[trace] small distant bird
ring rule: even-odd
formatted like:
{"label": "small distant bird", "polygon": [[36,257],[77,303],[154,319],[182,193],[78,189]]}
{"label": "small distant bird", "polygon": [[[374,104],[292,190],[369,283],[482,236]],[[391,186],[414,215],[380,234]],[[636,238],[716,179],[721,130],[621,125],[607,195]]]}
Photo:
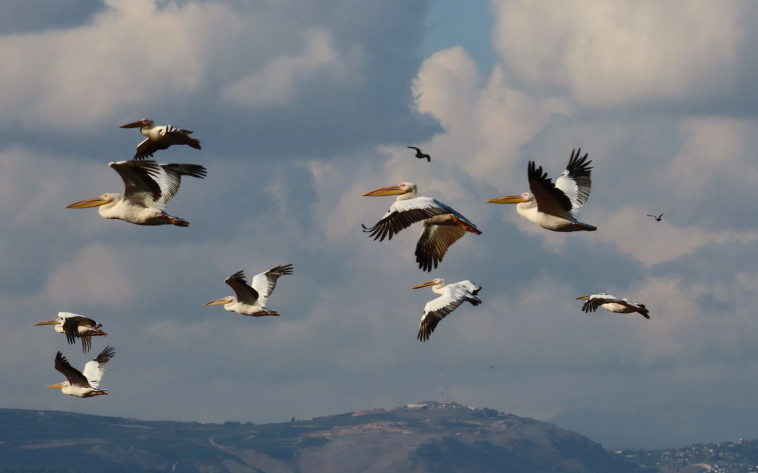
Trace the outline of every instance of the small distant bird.
{"label": "small distant bird", "polygon": [[159,164],[151,160],[147,161],[126,161],[112,162],[108,165],[120,174],[125,186],[123,197],[117,193],[106,193],[98,197],[83,200],[67,205],[66,208],[86,208],[99,206],[99,214],[106,219],[120,219],[137,225],[157,225],[170,224],[185,227],[190,223],[181,218],[165,213],[166,205],[178,191],[181,183],[181,176],[189,176],[203,179],[206,175],[205,167],[193,164]]}
{"label": "small distant bird", "polygon": [[630,313],[637,312],[647,319],[650,319],[649,312],[644,304],[624,298],[618,298],[612,295],[602,293],[597,294],[582,296],[575,298],[578,300],[583,300],[587,301],[582,305],[582,310],[587,313],[596,311],[598,307],[602,308],[615,313]]}
{"label": "small distant bird", "polygon": [[278,312],[266,308],[267,299],[274,291],[278,278],[283,275],[293,275],[292,264],[278,266],[258,274],[253,277],[251,285],[247,284],[243,271],[238,271],[224,281],[234,290],[236,297],[230,296],[208,302],[205,306],[224,304],[224,309],[231,312],[236,312],[242,315],[258,317],[265,316],[280,316]]}
{"label": "small distant bird", "polygon": [[440,278],[436,278],[432,280],[412,287],[412,289],[416,289],[428,286],[432,286],[433,292],[441,296],[428,302],[424,308],[424,313],[421,319],[419,331],[417,335],[417,339],[422,342],[428,340],[431,334],[441,320],[464,302],[467,301],[476,306],[482,302],[478,295],[482,287],[467,280],[461,281],[445,285],[444,279]]}
{"label": "small distant bird", "polygon": [[367,196],[378,196],[399,195],[385,215],[371,228],[362,225],[364,231],[376,240],[382,241],[387,237],[390,241],[395,234],[416,222],[423,221],[423,229],[415,250],[416,261],[421,269],[425,271],[430,271],[438,266],[449,247],[468,232],[478,235],[482,233],[477,227],[454,209],[434,199],[427,197],[416,197],[417,187],[413,182],[402,182],[395,186],[379,188],[362,195]]}
{"label": "small distant bird", "polygon": [[58,312],[58,319],[36,323],[35,326],[54,325],[54,330],[59,333],[64,333],[69,344],[76,344],[76,338],[81,338],[82,350],[85,353],[91,349],[92,340],[91,336],[105,336],[108,334],[101,330],[102,324],[96,322],[92,319],[72,313],[64,312]]}
{"label": "small distant bird", "polygon": [[596,227],[578,221],[578,209],[588,200],[591,187],[591,169],[589,165],[592,161],[587,161],[587,153],[580,158],[581,149],[574,149],[566,168],[554,184],[543,170],[541,166],[537,168],[534,161],[528,161],[528,177],[531,193],[525,193],[500,197],[488,200],[487,203],[510,204],[518,204],[516,209],[519,215],[548,230],[562,232],[585,231],[595,231]]}
{"label": "small distant bird", "polygon": [[184,144],[196,149],[200,150],[201,148],[199,140],[189,137],[193,132],[189,130],[179,128],[172,125],[154,126],[154,122],[148,118],[137,121],[120,126],[120,128],[140,128],[140,133],[146,137],[138,146],[133,159],[137,160],[146,159],[148,156],[152,158],[154,152],[162,149],[166,149],[172,145],[179,145]]}
{"label": "small distant bird", "polygon": [[659,216],[649,214],[645,215],[651,217],[654,219],[659,222],[661,221],[663,214],[662,212]]}
{"label": "small distant bird", "polygon": [[86,363],[83,372],[81,372],[71,366],[66,358],[58,350],[55,360],[55,369],[63,374],[68,380],[61,383],[47,385],[48,388],[61,389],[62,393],[68,395],[85,398],[101,395],[108,395],[107,391],[99,389],[99,383],[106,368],[106,364],[115,354],[115,349],[108,345],[95,359]]}
{"label": "small distant bird", "polygon": [[413,149],[417,150],[416,151],[415,157],[419,159],[426,159],[429,163],[431,160],[430,155],[428,154],[423,153],[420,148],[412,146],[408,146],[408,148]]}

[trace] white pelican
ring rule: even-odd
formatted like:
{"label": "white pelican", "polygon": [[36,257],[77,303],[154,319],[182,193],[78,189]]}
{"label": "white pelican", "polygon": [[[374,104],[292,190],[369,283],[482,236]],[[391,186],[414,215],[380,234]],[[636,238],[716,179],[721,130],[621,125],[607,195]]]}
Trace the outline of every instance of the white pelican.
{"label": "white pelican", "polygon": [[115,349],[110,346],[106,346],[106,348],[94,359],[86,363],[83,372],[81,372],[71,366],[66,358],[58,350],[55,360],[55,369],[63,374],[68,380],[61,383],[47,385],[48,388],[61,389],[63,394],[85,398],[95,396],[108,394],[107,391],[99,389],[99,384],[108,362],[115,354]]}
{"label": "white pelican", "polygon": [[431,160],[430,155],[422,152],[420,148],[412,146],[407,146],[408,148],[416,150],[415,157],[419,159],[426,159],[429,163]]}
{"label": "white pelican", "polygon": [[208,302],[205,306],[224,304],[224,310],[254,317],[269,316],[280,316],[278,312],[265,308],[266,300],[274,291],[278,278],[283,275],[292,275],[292,263],[275,267],[267,271],[257,274],[253,277],[251,286],[247,284],[243,271],[238,271],[224,281],[234,290],[236,297],[230,296]]}
{"label": "white pelican", "polygon": [[649,312],[644,304],[624,298],[618,298],[612,295],[602,293],[582,296],[575,298],[578,300],[585,300],[581,310],[588,313],[596,311],[598,306],[614,313],[630,313],[637,312],[647,319],[650,319]]}
{"label": "white pelican", "polygon": [[431,286],[434,293],[440,294],[440,297],[432,300],[427,303],[424,308],[424,313],[421,319],[417,339],[422,342],[428,340],[431,334],[441,320],[464,302],[467,301],[476,306],[482,302],[478,296],[481,286],[475,284],[468,280],[461,281],[445,285],[444,279],[438,278],[412,287],[412,289],[417,289],[422,287]]}
{"label": "white pelican", "polygon": [[201,149],[199,140],[189,137],[192,131],[178,128],[172,125],[154,126],[154,122],[148,118],[137,121],[120,126],[120,128],[140,128],[140,133],[146,137],[137,147],[134,157],[135,160],[146,159],[149,155],[151,158],[156,150],[166,149],[170,146],[184,144],[196,149]]}
{"label": "white pelican", "polygon": [[591,186],[591,161],[586,161],[588,153],[580,158],[581,149],[574,149],[566,168],[554,185],[541,166],[536,169],[534,161],[528,162],[528,177],[531,193],[525,193],[500,197],[488,200],[487,203],[510,204],[516,203],[518,214],[544,228],[549,230],[561,232],[586,231],[595,231],[596,227],[578,221],[578,209],[588,200]]}
{"label": "white pelican", "polygon": [[647,214],[646,216],[651,217],[656,221],[659,222],[663,219],[662,218],[663,213],[660,214],[656,216],[656,215]]}
{"label": "white pelican", "polygon": [[36,323],[35,326],[54,325],[54,330],[59,333],[64,333],[69,344],[75,344],[76,338],[80,338],[82,343],[82,349],[85,353],[91,349],[91,336],[105,336],[108,334],[101,330],[102,324],[95,322],[93,319],[72,313],[64,312],[58,312],[58,319]]}
{"label": "white pelican", "polygon": [[159,164],[151,160],[147,161],[128,161],[110,162],[109,166],[118,172],[124,182],[125,188],[123,197],[117,193],[107,193],[95,198],[86,199],[67,205],[66,208],[86,208],[100,206],[99,212],[102,217],[110,219],[119,219],[139,225],[157,225],[170,224],[185,227],[190,223],[178,217],[172,216],[165,212],[166,204],[178,192],[181,182],[181,176],[190,176],[203,179],[206,175],[205,167],[193,164]]}
{"label": "white pelican", "polygon": [[366,196],[378,196],[399,195],[382,219],[372,227],[368,228],[362,225],[364,231],[376,240],[383,241],[386,237],[390,240],[398,232],[416,222],[423,221],[423,229],[415,250],[416,261],[421,269],[425,271],[430,271],[438,266],[449,247],[468,232],[478,235],[482,233],[477,227],[454,209],[434,199],[427,197],[416,197],[417,187],[413,182],[402,182],[395,186],[384,187],[362,194]]}

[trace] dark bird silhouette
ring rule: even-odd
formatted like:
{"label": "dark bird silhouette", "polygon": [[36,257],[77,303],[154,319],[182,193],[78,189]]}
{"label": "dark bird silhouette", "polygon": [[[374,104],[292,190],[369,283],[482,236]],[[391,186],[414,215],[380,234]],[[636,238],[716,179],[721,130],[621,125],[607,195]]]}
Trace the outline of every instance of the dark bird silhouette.
{"label": "dark bird silhouette", "polygon": [[412,146],[408,146],[408,148],[413,149],[417,150],[416,151],[415,157],[421,159],[426,159],[429,163],[431,160],[430,155],[428,154],[423,153],[420,148]]}
{"label": "dark bird silhouette", "polygon": [[653,218],[657,221],[660,222],[662,218],[663,213],[661,213],[661,214],[657,216],[649,214],[646,215]]}

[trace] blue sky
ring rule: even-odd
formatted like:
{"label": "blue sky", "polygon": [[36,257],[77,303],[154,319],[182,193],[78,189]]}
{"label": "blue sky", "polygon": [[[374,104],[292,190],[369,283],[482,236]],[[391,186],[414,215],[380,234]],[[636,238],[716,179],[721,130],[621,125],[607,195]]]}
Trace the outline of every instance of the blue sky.
{"label": "blue sky", "polygon": [[[6,328],[0,336],[0,372],[8,382],[0,393],[0,406],[158,419],[269,422],[436,399],[441,377],[447,399],[543,419],[577,409],[644,412],[717,405],[751,412],[758,390],[756,231],[758,175],[756,119],[756,6],[748,1],[669,3],[638,1],[465,2],[320,0],[275,2],[111,0],[39,15],[34,2],[12,2],[0,26],[0,54],[8,66],[0,70],[0,216],[2,220],[0,298]],[[206,180],[186,179],[168,210],[192,223],[188,228],[142,227],[100,218],[95,210],[65,210],[64,205],[105,192],[122,192],[122,182],[106,163],[130,158],[141,136],[118,126],[144,117],[194,130],[204,149],[172,148],[155,154],[160,162],[197,163],[208,167]],[[423,273],[415,266],[413,250],[419,229],[410,227],[390,242],[371,241],[359,228],[377,222],[393,199],[362,197],[364,192],[401,181],[416,181],[420,193],[450,204],[484,231],[455,243],[436,272]],[[599,231],[569,235],[548,232],[519,217],[512,206],[483,204],[488,198],[527,191],[526,166],[533,159],[556,179],[576,146],[594,161],[592,193],[580,216]],[[78,367],[88,359],[51,329],[32,326],[60,311],[80,313],[102,322],[109,337],[94,342],[94,355],[108,343],[118,349],[102,382],[112,395],[81,401],[43,388],[61,377],[52,367],[59,349]],[[292,262],[295,275],[282,278],[268,304],[283,316],[252,320],[203,303],[232,293],[223,280],[240,269],[249,275]],[[423,306],[434,294],[409,287],[436,277],[471,280],[483,286],[481,307],[463,306],[445,319],[426,344],[415,339]],[[585,316],[575,296],[602,291],[645,302],[652,320],[601,312]],[[406,145],[419,145],[433,156],[430,164],[412,157]],[[644,215],[666,212],[660,223]]]}

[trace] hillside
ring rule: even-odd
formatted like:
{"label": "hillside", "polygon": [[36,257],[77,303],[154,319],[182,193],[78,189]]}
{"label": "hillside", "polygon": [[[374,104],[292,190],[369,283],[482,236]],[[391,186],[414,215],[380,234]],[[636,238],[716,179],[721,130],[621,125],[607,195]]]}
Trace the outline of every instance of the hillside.
{"label": "hillside", "polygon": [[606,472],[625,473],[653,472],[606,451],[598,444],[580,435],[543,422],[486,409],[475,409],[452,403],[428,402],[389,410],[361,411],[292,422],[261,425],[246,423],[204,424],[188,422],[142,421],[61,412],[0,409],[0,471],[41,472],[53,473],[98,471],[121,472],[176,472],[287,473],[368,472],[390,471],[397,473],[449,472],[576,473]]}

